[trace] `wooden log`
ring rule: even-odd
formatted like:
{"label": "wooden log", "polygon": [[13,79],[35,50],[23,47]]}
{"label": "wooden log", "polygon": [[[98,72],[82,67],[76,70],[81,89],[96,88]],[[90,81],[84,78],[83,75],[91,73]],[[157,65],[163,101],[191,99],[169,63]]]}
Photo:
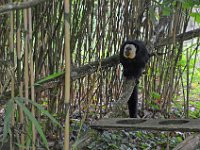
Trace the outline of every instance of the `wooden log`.
{"label": "wooden log", "polygon": [[113,130],[111,129],[117,130],[121,130],[121,129],[125,130],[129,129],[130,130],[145,130],[164,131],[172,131],[191,132],[200,132],[200,120],[198,119],[146,119],[128,118],[106,118],[95,122],[95,123],[90,126],[95,129],[106,130],[108,129]]}
{"label": "wooden log", "polygon": [[199,148],[200,146],[200,134],[196,134],[192,135],[187,138],[182,142],[176,146],[173,150],[195,150]]}

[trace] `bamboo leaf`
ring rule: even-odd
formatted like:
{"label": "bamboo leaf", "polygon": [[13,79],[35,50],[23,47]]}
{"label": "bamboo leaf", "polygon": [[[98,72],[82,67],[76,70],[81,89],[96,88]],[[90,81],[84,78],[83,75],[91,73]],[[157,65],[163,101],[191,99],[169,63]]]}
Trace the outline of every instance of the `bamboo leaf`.
{"label": "bamboo leaf", "polygon": [[49,80],[54,79],[57,77],[61,76],[61,75],[65,73],[63,72],[58,72],[53,74],[52,74],[42,79],[35,83],[36,85],[39,84],[43,83],[44,82]]}
{"label": "bamboo leaf", "polygon": [[16,101],[16,103],[21,107],[25,114],[35,126],[35,127],[37,130],[42,139],[42,140],[47,148],[48,148],[48,143],[46,138],[39,123],[38,122],[32,114],[25,106],[19,98],[14,100]]}
{"label": "bamboo leaf", "polygon": [[2,147],[4,142],[5,142],[5,138],[6,139],[9,132],[10,126],[11,116],[14,109],[13,108],[14,103],[13,99],[10,99],[6,106],[5,111],[5,118],[4,123],[3,136],[2,143],[1,147]]}
{"label": "bamboo leaf", "polygon": [[161,97],[159,93],[155,92],[151,92],[151,94],[152,98],[156,99],[160,99],[160,97]]}
{"label": "bamboo leaf", "polygon": [[16,98],[19,100],[27,101],[36,107],[49,118],[52,122],[56,124],[60,127],[62,128],[61,124],[46,110],[40,105],[34,101],[33,101],[29,99],[21,98]]}
{"label": "bamboo leaf", "polygon": [[190,12],[190,16],[194,18],[197,23],[200,23],[200,14],[195,12],[191,13]]}

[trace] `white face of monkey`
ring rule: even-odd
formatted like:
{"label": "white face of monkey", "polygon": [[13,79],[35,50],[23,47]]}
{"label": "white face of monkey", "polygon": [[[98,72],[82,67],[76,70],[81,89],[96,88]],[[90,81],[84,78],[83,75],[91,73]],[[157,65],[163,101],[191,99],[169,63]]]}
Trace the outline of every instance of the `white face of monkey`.
{"label": "white face of monkey", "polygon": [[124,48],[123,54],[125,58],[132,59],[134,59],[136,55],[136,49],[135,45],[131,44],[126,44]]}

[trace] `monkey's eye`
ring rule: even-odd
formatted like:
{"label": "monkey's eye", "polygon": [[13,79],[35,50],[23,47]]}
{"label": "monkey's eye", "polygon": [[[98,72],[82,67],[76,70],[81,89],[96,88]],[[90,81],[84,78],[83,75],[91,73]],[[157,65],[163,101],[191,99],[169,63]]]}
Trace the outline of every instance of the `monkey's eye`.
{"label": "monkey's eye", "polygon": [[132,48],[130,47],[126,47],[127,52],[128,51],[132,50]]}

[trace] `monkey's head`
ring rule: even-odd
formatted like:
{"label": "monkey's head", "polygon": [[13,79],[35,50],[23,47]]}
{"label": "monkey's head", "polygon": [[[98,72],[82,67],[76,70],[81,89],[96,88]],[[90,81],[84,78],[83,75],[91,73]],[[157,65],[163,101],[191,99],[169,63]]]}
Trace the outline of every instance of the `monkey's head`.
{"label": "monkey's head", "polygon": [[130,61],[135,59],[137,57],[138,53],[139,52],[141,48],[140,47],[140,41],[135,40],[133,41],[125,41],[121,46],[120,51],[120,55],[121,59],[124,59],[128,61],[130,60]]}
{"label": "monkey's head", "polygon": [[137,49],[135,45],[134,44],[130,44],[126,43],[128,44],[124,45],[123,52],[123,56],[128,59],[134,59],[136,55],[136,51]]}

